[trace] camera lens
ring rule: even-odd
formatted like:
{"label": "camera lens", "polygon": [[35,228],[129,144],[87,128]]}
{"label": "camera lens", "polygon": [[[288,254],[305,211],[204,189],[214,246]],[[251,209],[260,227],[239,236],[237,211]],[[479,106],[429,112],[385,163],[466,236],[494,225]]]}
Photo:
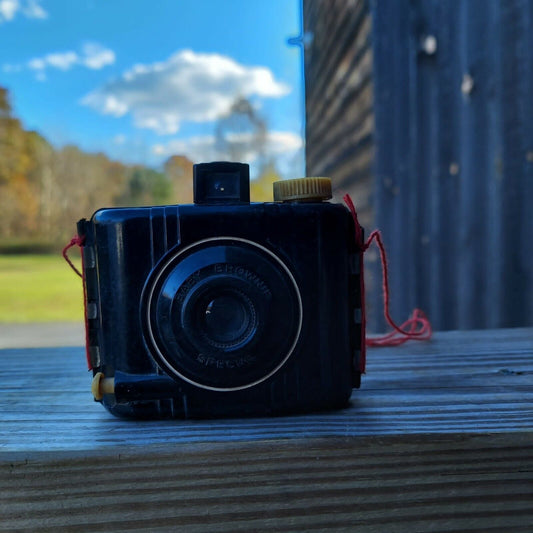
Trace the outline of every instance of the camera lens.
{"label": "camera lens", "polygon": [[255,313],[253,305],[245,295],[236,293],[236,294],[227,293],[217,296],[207,303],[205,308],[203,326],[206,337],[214,346],[229,347],[245,341],[252,331],[255,320]]}
{"label": "camera lens", "polygon": [[243,239],[218,237],[201,241],[171,254],[161,262],[148,279],[144,288],[141,307],[144,339],[155,361],[171,375],[203,388],[224,391],[246,388],[265,380],[285,364],[293,352],[299,338],[302,321],[302,304],[297,284],[288,267],[272,252],[260,245]]}
{"label": "camera lens", "polygon": [[[217,357],[226,359],[253,340],[258,326],[258,310],[262,305],[260,296],[254,291],[254,286],[241,276],[225,272],[231,266],[220,264],[195,271],[176,292],[168,309],[173,334],[191,345],[193,349],[201,353],[217,354]],[[250,272],[240,266],[237,270],[250,276]]]}

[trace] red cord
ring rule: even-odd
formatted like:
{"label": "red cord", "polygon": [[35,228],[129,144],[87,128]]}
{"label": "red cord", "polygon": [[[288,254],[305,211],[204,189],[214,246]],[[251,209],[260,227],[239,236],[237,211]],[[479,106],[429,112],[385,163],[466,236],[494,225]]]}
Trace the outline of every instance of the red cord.
{"label": "red cord", "polygon": [[[87,292],[84,274],[81,273],[72,262],[68,256],[69,249],[75,246],[84,247],[85,237],[75,236],[71,240],[63,249],[62,254],[64,258],[76,274],[82,278],[83,284],[84,321],[85,323],[85,336],[86,358],[89,370],[93,370],[89,348],[89,336],[87,304]],[[81,254],[83,272],[85,272],[83,265],[84,259],[83,250]]]}
{"label": "red cord", "polygon": [[[427,340],[431,338],[432,332],[430,321],[420,309],[415,309],[409,319],[399,326],[393,320],[390,315],[389,307],[390,301],[390,292],[388,280],[388,268],[385,249],[380,231],[375,229],[370,235],[366,242],[362,245],[362,229],[359,223],[354,204],[349,195],[345,195],[344,200],[348,207],[354,220],[357,244],[362,248],[363,253],[368,249],[374,240],[379,248],[383,277],[384,316],[387,322],[394,330],[382,336],[376,337],[366,338],[366,346],[397,346],[409,340]],[[363,317],[364,315],[364,306],[363,304]],[[364,292],[361,297],[364,298]]]}
{"label": "red cord", "polygon": [[83,276],[68,256],[68,251],[73,247],[77,245],[78,246],[82,247],[84,242],[84,238],[78,236],[74,236],[71,240],[62,250],[62,254],[67,263],[69,264],[72,269],[79,277],[83,278]]}
{"label": "red cord", "polygon": [[[356,243],[361,251],[359,255],[360,288],[361,308],[361,327],[362,333],[366,331],[365,291],[364,274],[364,260],[363,256],[366,249],[363,240],[363,230],[359,222],[356,210],[351,198],[348,194],[344,196],[344,202],[348,205],[354,221]],[[364,337],[361,340],[361,353],[359,361],[359,370],[361,374],[365,373],[366,363],[366,349],[367,343]]]}

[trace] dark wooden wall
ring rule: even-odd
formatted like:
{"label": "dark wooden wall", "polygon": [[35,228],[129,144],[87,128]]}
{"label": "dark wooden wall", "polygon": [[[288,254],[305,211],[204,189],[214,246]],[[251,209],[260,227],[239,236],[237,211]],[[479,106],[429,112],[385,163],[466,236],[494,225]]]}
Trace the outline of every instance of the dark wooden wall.
{"label": "dark wooden wall", "polygon": [[[382,229],[389,255],[393,316],[401,321],[415,305],[427,311],[436,329],[467,329],[529,325],[533,323],[533,0],[400,0],[348,1],[304,0],[304,29],[314,36],[306,51],[307,152],[308,176],[318,171],[332,176],[339,188],[348,188],[365,213],[365,223]],[[350,79],[364,80],[370,94],[358,100],[353,94],[363,94],[345,86]],[[375,325],[380,296],[374,285],[367,299]],[[354,60],[363,41],[372,64]],[[332,107],[339,110],[333,119],[324,111]],[[331,135],[336,125],[340,130],[335,136]],[[359,162],[367,161],[363,173]],[[365,138],[363,143],[348,141]],[[365,123],[361,116],[373,118]]]}
{"label": "dark wooden wall", "polygon": [[305,48],[306,108],[306,159],[307,175],[332,177],[337,193],[350,192],[356,201],[362,223],[369,227],[373,222],[373,213],[371,207],[374,119],[372,104],[372,68],[371,23],[368,1],[343,1],[304,0],[304,30],[311,38]]}

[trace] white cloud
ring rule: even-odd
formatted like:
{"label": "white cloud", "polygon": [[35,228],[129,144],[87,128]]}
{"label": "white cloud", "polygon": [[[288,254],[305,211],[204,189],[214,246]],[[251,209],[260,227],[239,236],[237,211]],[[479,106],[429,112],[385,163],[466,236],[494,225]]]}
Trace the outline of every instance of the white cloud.
{"label": "white cloud", "polygon": [[40,58],[35,58],[31,60],[30,60],[27,65],[29,69],[36,70],[44,70],[46,67],[46,62],[44,59]]}
{"label": "white cloud", "polygon": [[[228,154],[221,153],[217,148],[215,136],[199,136],[186,139],[172,139],[165,143],[160,143],[152,146],[152,153],[158,156],[169,157],[173,155],[184,155],[194,162],[206,161],[227,158]],[[290,132],[273,131],[268,132],[265,147],[265,154],[266,158],[290,157],[295,155],[303,146],[302,138],[297,134]],[[259,155],[254,148],[252,134],[233,134],[227,137],[230,142],[239,143],[241,159],[249,163],[253,163]]]}
{"label": "white cloud", "polygon": [[167,142],[152,146],[152,153],[158,156],[169,157],[173,155],[184,155],[194,162],[213,160],[218,158],[217,151],[215,148],[216,140],[214,136],[198,136],[185,139],[174,139]]}
{"label": "white cloud", "polygon": [[[84,43],[81,53],[70,51],[50,53],[40,57],[33,58],[26,63],[27,68],[36,72],[36,76],[41,82],[46,78],[45,73],[46,69],[51,68],[67,71],[76,66],[83,66],[90,69],[97,70],[102,68],[115,62],[115,53],[111,50],[98,43]],[[22,66],[17,65],[3,65],[4,72],[14,72],[22,70]]]}
{"label": "white cloud", "polygon": [[127,113],[128,110],[127,105],[119,101],[116,97],[110,95],[105,99],[104,106],[104,113],[117,117],[120,117]]}
{"label": "white cloud", "polygon": [[79,61],[78,57],[76,53],[71,51],[60,53],[52,53],[48,55],[41,59],[41,63],[45,63],[38,68],[44,68],[48,66],[64,71],[68,70]]}
{"label": "white cloud", "polygon": [[279,155],[294,152],[302,148],[303,146],[303,142],[301,136],[290,132],[273,131],[268,133],[266,145],[266,150],[269,155]]}
{"label": "white cloud", "polygon": [[25,16],[29,18],[44,19],[48,18],[48,13],[44,10],[40,4],[40,0],[28,0],[23,7],[22,11]]}
{"label": "white cloud", "polygon": [[284,84],[276,80],[270,70],[264,67],[250,67],[239,64],[231,58],[217,54],[203,54],[184,49],[174,54],[165,61],[144,65],[140,64],[133,67],[119,78],[111,81],[102,87],[86,95],[81,102],[103,114],[118,116],[130,113],[136,127],[149,129],[163,135],[175,134],[183,121],[202,122],[214,121],[228,111],[237,96],[251,97],[276,98],[286,95],[290,89]]}
{"label": "white cloud", "polygon": [[21,13],[25,17],[33,19],[44,19],[48,17],[48,13],[43,8],[40,4],[40,0],[0,0],[0,24],[4,22],[10,22],[16,17],[17,13]]}
{"label": "white cloud", "polygon": [[19,5],[18,0],[0,0],[0,22],[7,21],[11,21],[15,17],[16,13],[19,9]]}
{"label": "white cloud", "polygon": [[83,47],[82,56],[79,62],[88,68],[95,70],[98,70],[115,62],[115,53],[111,50],[104,47],[98,43],[91,42],[89,43],[85,43]]}
{"label": "white cloud", "polygon": [[123,145],[126,143],[127,139],[125,135],[123,134],[118,134],[114,136],[112,140],[113,144],[118,145]]}
{"label": "white cloud", "polygon": [[23,67],[21,65],[13,64],[3,64],[2,67],[3,72],[9,73],[14,72],[19,72],[21,71]]}

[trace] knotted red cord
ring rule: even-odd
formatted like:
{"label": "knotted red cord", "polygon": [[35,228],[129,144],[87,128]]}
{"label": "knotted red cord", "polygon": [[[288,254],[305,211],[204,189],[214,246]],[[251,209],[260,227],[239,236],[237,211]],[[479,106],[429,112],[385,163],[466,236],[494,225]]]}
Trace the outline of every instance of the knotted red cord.
{"label": "knotted red cord", "polygon": [[[430,339],[432,332],[430,321],[420,309],[414,309],[412,316],[399,327],[390,316],[389,306],[390,294],[388,279],[388,268],[385,249],[380,231],[375,229],[363,245],[362,229],[359,223],[356,210],[351,197],[347,194],[343,198],[351,213],[355,224],[356,238],[357,243],[361,248],[364,254],[374,240],[379,248],[383,277],[384,316],[387,322],[394,330],[382,336],[376,337],[366,337],[366,346],[397,346],[409,340],[426,340]],[[362,298],[364,298],[364,292],[362,292]],[[363,317],[364,315],[364,306],[363,304]]]}

